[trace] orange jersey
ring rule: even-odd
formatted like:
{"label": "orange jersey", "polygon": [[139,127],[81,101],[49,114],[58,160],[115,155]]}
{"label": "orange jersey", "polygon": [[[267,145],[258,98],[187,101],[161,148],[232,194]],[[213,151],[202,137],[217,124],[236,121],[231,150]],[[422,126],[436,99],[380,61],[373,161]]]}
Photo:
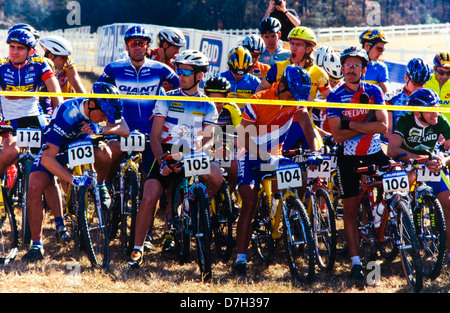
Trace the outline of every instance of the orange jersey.
{"label": "orange jersey", "polygon": [[267,64],[262,63],[258,61],[254,65],[249,72],[251,74],[257,77],[261,80],[266,77],[265,76],[270,68],[271,67]]}

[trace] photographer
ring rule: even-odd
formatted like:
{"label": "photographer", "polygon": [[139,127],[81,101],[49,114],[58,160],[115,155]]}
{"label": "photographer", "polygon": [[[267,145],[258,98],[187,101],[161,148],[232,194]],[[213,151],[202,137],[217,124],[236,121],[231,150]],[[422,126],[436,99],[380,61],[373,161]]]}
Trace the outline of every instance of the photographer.
{"label": "photographer", "polygon": [[286,0],[270,0],[268,8],[263,18],[263,19],[269,17],[273,17],[279,20],[282,26],[281,31],[282,34],[280,39],[283,41],[287,41],[287,37],[292,28],[296,27],[301,25],[301,21],[298,15],[295,10],[286,8]]}

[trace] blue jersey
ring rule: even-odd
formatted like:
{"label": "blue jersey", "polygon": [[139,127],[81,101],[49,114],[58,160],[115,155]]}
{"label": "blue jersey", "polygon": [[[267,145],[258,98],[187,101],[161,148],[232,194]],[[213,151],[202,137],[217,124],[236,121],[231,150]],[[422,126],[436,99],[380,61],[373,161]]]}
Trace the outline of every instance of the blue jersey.
{"label": "blue jersey", "polygon": [[[173,86],[178,88],[179,84],[178,77],[173,70],[163,63],[151,60],[146,58],[144,63],[138,71],[132,64],[129,58],[125,58],[111,63],[106,66],[103,73],[97,81],[106,82],[116,86],[122,95],[155,95],[159,96],[164,94],[163,83],[167,81]],[[136,129],[143,133],[150,133],[152,122],[150,121],[155,104],[155,100],[141,99],[123,99],[123,117],[131,129]]]}
{"label": "blue jersey", "polygon": [[388,69],[385,63],[381,61],[371,61],[367,66],[367,70],[365,74],[362,79],[363,82],[379,85],[379,83],[385,83],[389,82],[389,76]]}
{"label": "blue jersey", "polygon": [[[410,96],[410,93],[407,93],[404,87],[401,87],[385,95],[385,99],[386,103],[390,105],[401,106],[406,106]],[[411,111],[400,111],[394,110],[392,111],[393,119],[393,126],[395,126],[399,117],[406,113]]]}
{"label": "blue jersey", "polygon": [[236,81],[232,74],[230,70],[218,74],[215,76],[223,77],[227,79],[231,84],[231,88],[229,96],[231,98],[249,98],[255,93],[257,88],[261,82],[259,78],[253,75],[246,73],[240,80],[236,82]]}
{"label": "blue jersey", "polygon": [[[24,64],[19,67],[12,64],[8,58],[0,59],[0,87],[2,91],[23,92],[37,92],[41,84],[50,78],[55,76],[52,70],[43,57],[31,57]],[[41,115],[43,111],[39,104],[38,97],[26,97],[22,96],[18,97],[1,96],[1,102],[2,112],[4,120],[13,120],[25,117],[36,116]]]}

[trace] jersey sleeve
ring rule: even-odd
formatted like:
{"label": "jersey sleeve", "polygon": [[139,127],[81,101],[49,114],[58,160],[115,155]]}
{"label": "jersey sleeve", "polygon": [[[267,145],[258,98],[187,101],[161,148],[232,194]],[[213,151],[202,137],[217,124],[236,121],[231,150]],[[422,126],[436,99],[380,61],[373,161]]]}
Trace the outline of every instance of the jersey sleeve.
{"label": "jersey sleeve", "polygon": [[[335,117],[341,117],[341,111],[339,108],[335,108],[327,107],[326,109],[326,113],[327,119],[329,119]],[[338,102],[335,96],[334,97],[334,92],[331,92],[327,97],[326,102],[330,102],[332,103],[334,102]]]}
{"label": "jersey sleeve", "polygon": [[169,109],[170,101],[164,100],[158,100],[155,102],[155,106],[153,110],[153,115],[159,117],[167,117]]}
{"label": "jersey sleeve", "polygon": [[231,117],[231,121],[234,127],[236,127],[241,124],[240,123],[242,118],[242,114],[241,111],[238,106],[234,103],[228,103],[225,105],[228,110],[229,110]]}
{"label": "jersey sleeve", "polygon": [[166,71],[163,71],[163,77],[160,78],[164,81],[167,81],[172,87],[174,89],[178,88],[180,85],[178,76],[176,74],[170,67],[166,66],[165,67]]}
{"label": "jersey sleeve", "polygon": [[379,63],[381,64],[379,73],[378,78],[378,82],[389,82],[389,74],[387,66],[383,61],[383,63]]}
{"label": "jersey sleeve", "polygon": [[406,138],[406,133],[407,135],[409,127],[408,118],[408,114],[403,114],[405,115],[400,116],[396,124],[395,124],[393,133],[396,134],[400,135],[402,138]]}
{"label": "jersey sleeve", "polygon": [[268,71],[266,76],[265,77],[266,80],[271,84],[275,83],[277,81],[276,77],[277,79],[278,68],[276,64],[273,64]]}
{"label": "jersey sleeve", "polygon": [[115,73],[111,66],[111,65],[108,64],[105,68],[101,76],[98,78],[98,82],[102,82],[109,83],[113,85],[115,85]]}
{"label": "jersey sleeve", "polygon": [[211,125],[216,125],[218,121],[218,113],[215,104],[211,102],[209,102],[209,106],[207,111],[206,112],[204,120],[204,124]]}
{"label": "jersey sleeve", "polygon": [[446,140],[450,139],[450,123],[446,116],[442,115],[444,114],[439,114],[438,119],[439,132],[444,136],[445,140]]}

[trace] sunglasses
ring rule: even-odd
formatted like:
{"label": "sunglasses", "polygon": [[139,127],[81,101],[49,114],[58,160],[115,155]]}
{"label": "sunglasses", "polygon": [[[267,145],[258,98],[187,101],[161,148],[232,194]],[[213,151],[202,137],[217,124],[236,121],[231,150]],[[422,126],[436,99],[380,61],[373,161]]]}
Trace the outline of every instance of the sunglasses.
{"label": "sunglasses", "polygon": [[194,70],[186,69],[182,69],[177,67],[176,70],[176,71],[178,75],[182,75],[187,77],[192,76],[195,72]]}
{"label": "sunglasses", "polygon": [[439,75],[443,76],[447,76],[450,77],[450,71],[445,71],[441,69],[437,68],[436,71]]}
{"label": "sunglasses", "polygon": [[355,70],[353,69],[358,69],[362,68],[362,64],[350,64],[344,63],[343,66],[344,67],[348,69]]}
{"label": "sunglasses", "polygon": [[385,48],[384,47],[380,47],[375,45],[372,45],[372,47],[377,49],[378,53],[379,51],[380,53],[385,51]]}
{"label": "sunglasses", "polygon": [[148,42],[143,40],[135,39],[128,41],[128,46],[135,47],[146,47],[148,44]]}

